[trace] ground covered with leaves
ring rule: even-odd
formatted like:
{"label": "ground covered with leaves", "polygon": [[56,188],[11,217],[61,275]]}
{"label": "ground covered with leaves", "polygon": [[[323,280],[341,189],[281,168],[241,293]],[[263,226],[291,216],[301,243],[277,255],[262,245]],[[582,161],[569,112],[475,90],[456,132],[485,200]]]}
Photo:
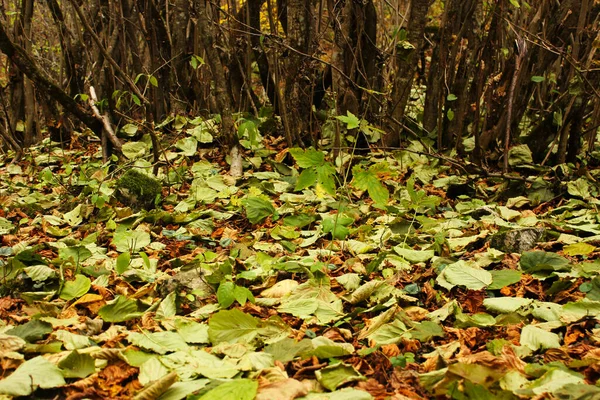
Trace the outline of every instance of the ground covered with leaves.
{"label": "ground covered with leaves", "polygon": [[227,163],[214,148],[208,122],[189,121],[185,136],[164,150],[156,181],[125,181],[153,172],[148,157],[149,141],[130,142],[123,147],[129,162],[103,164],[97,147],[82,136],[68,150],[46,143],[16,162],[0,160],[0,266],[2,282],[0,304],[0,397],[91,399],[124,398],[153,399],[328,399],[332,400],[453,398],[457,399],[600,398],[600,291],[598,170],[581,171],[565,166],[543,170],[527,164],[531,156],[521,147],[511,152],[514,177],[466,175],[466,170],[422,154],[425,150],[418,141],[395,153],[343,154],[336,160],[317,150],[285,149],[275,143],[249,143],[243,178],[235,179],[227,174]]}

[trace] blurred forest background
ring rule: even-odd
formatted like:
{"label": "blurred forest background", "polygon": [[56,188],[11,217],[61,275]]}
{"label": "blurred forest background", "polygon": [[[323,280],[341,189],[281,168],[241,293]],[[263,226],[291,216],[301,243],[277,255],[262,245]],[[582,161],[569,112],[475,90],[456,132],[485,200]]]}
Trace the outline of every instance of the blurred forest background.
{"label": "blurred forest background", "polygon": [[118,153],[132,122],[155,143],[169,139],[170,128],[183,118],[220,114],[219,144],[236,154],[244,122],[258,121],[261,134],[298,146],[332,149],[402,146],[405,139],[419,139],[436,151],[468,158],[479,165],[508,169],[506,152],[516,144],[528,145],[537,164],[592,162],[600,126],[600,2],[596,0],[292,0],[94,0],[2,0],[0,15],[0,49],[2,55],[0,77],[0,129],[2,150],[19,152],[49,136],[54,141],[68,143],[73,132],[88,128],[103,141],[105,157]]}

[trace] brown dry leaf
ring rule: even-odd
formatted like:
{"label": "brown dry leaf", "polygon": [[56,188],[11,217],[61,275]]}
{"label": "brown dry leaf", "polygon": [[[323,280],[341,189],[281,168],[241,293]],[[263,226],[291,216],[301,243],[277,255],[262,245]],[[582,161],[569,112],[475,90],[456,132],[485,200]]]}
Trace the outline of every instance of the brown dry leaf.
{"label": "brown dry leaf", "polygon": [[400,400],[409,399],[416,400],[425,399],[419,393],[415,392],[415,388],[419,388],[420,386],[418,375],[415,371],[407,370],[395,370],[391,378],[390,382],[395,391],[395,395],[400,397],[391,397],[393,398],[402,399]]}
{"label": "brown dry leaf", "polygon": [[301,382],[295,379],[288,378],[266,385],[259,388],[256,396],[256,400],[292,400],[296,398],[304,396],[308,394],[309,388]]}
{"label": "brown dry leaf", "polygon": [[512,346],[505,345],[502,350],[501,356],[509,367],[511,369],[515,369],[525,375],[525,367],[527,364],[518,357],[515,352]]}
{"label": "brown dry leaf", "polygon": [[388,393],[384,385],[383,385],[373,378],[370,378],[366,381],[358,383],[357,388],[363,390],[367,392],[377,399],[382,399],[392,394],[393,393]]}
{"label": "brown dry leaf", "polygon": [[393,344],[389,344],[391,345],[384,345],[380,348],[384,355],[385,355],[389,358],[398,356],[401,352],[397,345]]}
{"label": "brown dry leaf", "polygon": [[544,356],[544,361],[546,362],[559,361],[567,363],[572,360],[570,356],[569,356],[567,352],[562,349],[558,348],[552,348],[545,351]]}

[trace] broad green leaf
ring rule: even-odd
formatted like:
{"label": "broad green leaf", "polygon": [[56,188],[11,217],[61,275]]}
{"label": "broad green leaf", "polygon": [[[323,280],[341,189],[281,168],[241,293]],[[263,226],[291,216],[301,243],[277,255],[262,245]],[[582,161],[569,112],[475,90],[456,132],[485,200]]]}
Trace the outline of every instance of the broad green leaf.
{"label": "broad green leaf", "polygon": [[349,111],[347,111],[347,116],[336,116],[335,118],[346,124],[346,128],[349,130],[358,128],[360,125],[360,121],[354,114]]}
{"label": "broad green leaf", "polygon": [[487,287],[488,290],[498,290],[515,283],[520,282],[522,274],[519,270],[503,269],[505,270],[494,270],[490,271],[492,278],[492,284]]}
{"label": "broad green leaf", "polygon": [[443,271],[443,275],[448,282],[454,285],[463,286],[471,290],[479,290],[484,288],[492,283],[492,277],[491,273],[485,270],[471,267],[461,262],[457,262],[446,267]]}
{"label": "broad green leaf", "polygon": [[15,228],[13,224],[8,220],[2,217],[0,217],[0,235],[4,235],[8,234]]}
{"label": "broad green leaf", "polygon": [[312,149],[305,150],[297,148],[291,148],[289,152],[297,163],[299,167],[304,168],[316,167],[322,165],[325,161],[323,152]]}
{"label": "broad green leaf", "polygon": [[181,318],[177,318],[175,321],[175,329],[187,343],[193,343],[206,344],[210,343],[208,332],[208,325],[205,323],[199,323],[192,320]]}
{"label": "broad green leaf", "polygon": [[223,400],[227,399],[244,400],[254,400],[258,389],[258,382],[250,379],[237,379],[224,383],[211,390],[198,399],[201,400]]}
{"label": "broad green leaf", "polygon": [[322,359],[338,357],[342,357],[354,353],[354,347],[349,343],[341,343],[332,341],[332,340],[322,336],[312,339],[313,350],[311,350],[305,355],[311,355]]}
{"label": "broad green leaf", "polygon": [[394,247],[394,251],[408,261],[414,263],[426,262],[433,258],[435,254],[434,250],[416,250],[408,249],[399,245]]}
{"label": "broad green leaf", "polygon": [[12,396],[30,396],[37,388],[48,389],[59,387],[66,384],[62,374],[59,368],[41,356],[38,356],[21,364],[12,374],[0,381],[0,394]]}
{"label": "broad green leaf", "polygon": [[[584,384],[585,380],[583,376],[573,371],[567,371],[561,368],[554,368],[550,370],[540,378],[532,382],[526,386],[525,390],[517,391],[519,392],[530,391],[534,394],[539,396],[550,393],[550,394],[568,385]],[[591,397],[583,396],[585,397],[576,397],[580,399],[588,398],[592,399],[597,397],[592,395]]]}
{"label": "broad green leaf", "polygon": [[66,261],[70,261],[74,263],[74,265],[79,266],[81,262],[85,261],[87,259],[92,256],[91,252],[87,247],[83,246],[70,246],[72,247],[59,248],[59,259]]}
{"label": "broad green leaf", "polygon": [[88,292],[91,287],[91,280],[87,277],[78,273],[75,277],[74,281],[66,281],[60,294],[60,298],[64,300],[69,301],[75,298],[79,298]]}
{"label": "broad green leaf", "polygon": [[389,192],[386,187],[382,184],[380,179],[376,172],[372,169],[364,170],[359,166],[354,166],[353,171],[354,176],[352,182],[355,187],[361,190],[367,190],[372,200],[378,205],[386,206],[389,199]]}
{"label": "broad green leaf", "polygon": [[342,363],[338,363],[315,371],[315,375],[318,382],[327,389],[332,391],[344,384],[357,381],[366,380],[367,378],[362,376],[353,366]]}
{"label": "broad green leaf", "polygon": [[288,337],[286,337],[281,340],[264,347],[264,351],[272,355],[274,359],[286,363],[296,358],[299,354],[308,352],[313,349],[312,341],[305,339],[298,341]]}
{"label": "broad green leaf", "polygon": [[330,163],[326,163],[316,168],[317,176],[317,188],[321,188],[327,193],[331,195],[335,195],[335,182],[334,177],[336,172],[334,167]]}
{"label": "broad green leaf", "polygon": [[137,159],[143,157],[147,154],[148,150],[148,145],[144,142],[138,141],[140,142],[127,142],[122,145],[122,150],[123,154],[126,158],[130,160]]}
{"label": "broad green leaf", "polygon": [[560,339],[558,335],[532,325],[527,325],[522,328],[520,339],[520,344],[529,348],[534,351],[541,349],[560,348]]}
{"label": "broad green leaf", "polygon": [[226,309],[234,303],[235,299],[234,290],[235,292],[235,285],[232,281],[227,281],[220,284],[217,293],[217,300],[222,308]]}
{"label": "broad green leaf", "polygon": [[70,224],[69,225],[73,227],[79,225],[83,221],[82,208],[82,204],[80,204],[71,211],[64,214],[64,218],[66,222]]}
{"label": "broad green leaf", "polygon": [[157,400],[181,400],[205,387],[211,380],[205,379],[200,379],[196,380],[183,382],[176,382],[165,391]]}
{"label": "broad green leaf", "polygon": [[533,300],[529,299],[514,297],[499,297],[495,298],[490,298],[484,299],[483,304],[489,311],[500,313],[510,313],[515,312],[521,308],[527,306],[532,303]]}
{"label": "broad green leaf", "polygon": [[197,150],[198,141],[193,137],[187,137],[181,139],[177,141],[175,145],[178,149],[182,151],[183,155],[187,157],[191,157],[195,155]]}
{"label": "broad green leaf", "polygon": [[153,381],[155,381],[169,374],[169,370],[161,363],[157,357],[153,357],[143,363],[140,367],[138,378],[139,382],[144,386]]}
{"label": "broad green leaf", "polygon": [[177,294],[175,292],[171,292],[162,300],[156,312],[156,319],[163,319],[175,317],[177,310],[176,302],[177,298]]}
{"label": "broad green leaf", "polygon": [[58,366],[62,371],[62,375],[66,378],[84,378],[95,372],[95,363],[93,358],[88,354],[82,354],[75,350],[71,352],[68,356],[59,362]]}
{"label": "broad green leaf", "polygon": [[188,345],[178,333],[169,331],[155,332],[142,331],[142,333],[130,332],[128,336],[128,341],[134,345],[146,350],[149,350],[159,354],[165,354],[169,352],[182,351],[189,349]]}
{"label": "broad green leaf", "polygon": [[307,168],[302,171],[299,176],[295,187],[295,191],[300,191],[304,189],[312,186],[317,183],[317,170],[314,168]]}
{"label": "broad green leaf", "polygon": [[582,177],[574,181],[567,182],[567,187],[568,193],[574,196],[580,197],[584,199],[588,199],[591,197],[589,185],[588,180]]}
{"label": "broad green leaf", "polygon": [[147,232],[136,230],[132,231],[128,229],[127,231],[115,232],[112,241],[115,246],[117,251],[122,253],[127,252],[137,252],[143,248],[149,245],[151,241],[149,233]]}
{"label": "broad green leaf", "polygon": [[16,336],[21,338],[31,343],[44,339],[45,337],[53,331],[53,327],[50,323],[38,320],[33,320],[18,326],[12,329],[5,332],[6,334]]}
{"label": "broad green leaf", "polygon": [[597,248],[590,244],[582,242],[578,243],[574,243],[563,247],[563,253],[569,256],[585,256],[593,252]]}
{"label": "broad green leaf", "polygon": [[89,347],[95,345],[88,336],[84,335],[77,334],[64,330],[58,330],[53,332],[52,336],[58,340],[64,343],[64,347],[68,350],[84,349]]}
{"label": "broad green leaf", "polygon": [[246,215],[250,223],[254,224],[258,224],[268,217],[274,215],[276,211],[271,202],[262,198],[258,197],[250,197],[243,200],[242,203],[245,208]]}
{"label": "broad green leaf", "polygon": [[521,269],[526,273],[543,272],[565,271],[570,269],[569,260],[556,254],[543,251],[532,251],[528,252],[525,252],[521,255],[520,262]]}
{"label": "broad green leaf", "polygon": [[508,161],[510,166],[520,166],[533,163],[533,160],[531,151],[527,145],[523,144],[524,145],[519,145],[512,147],[509,151],[509,159]]}
{"label": "broad green leaf", "polygon": [[224,342],[232,343],[251,343],[258,333],[258,320],[252,316],[244,313],[238,309],[220,311],[212,316],[209,320],[209,327],[208,332],[211,343],[214,345]]}
{"label": "broad green leaf", "polygon": [[434,337],[444,337],[445,333],[441,325],[431,321],[423,321],[423,322],[415,324],[410,332],[412,338],[416,339],[424,343],[430,341]]}
{"label": "broad green leaf", "polygon": [[543,82],[545,79],[545,77],[541,76],[532,76],[531,79],[532,82],[539,83]]}
{"label": "broad green leaf", "polygon": [[45,265],[34,265],[36,266],[27,267],[23,269],[23,270],[32,281],[38,282],[42,282],[48,279],[53,278],[57,275],[57,272],[53,269]]}
{"label": "broad green leaf", "polygon": [[105,322],[122,322],[141,317],[143,313],[138,311],[137,301],[118,294],[115,299],[109,302],[98,310],[98,314]]}
{"label": "broad green leaf", "polygon": [[129,251],[127,251],[122,253],[117,257],[116,264],[116,272],[120,274],[122,274],[129,269],[130,265],[131,257],[131,255]]}

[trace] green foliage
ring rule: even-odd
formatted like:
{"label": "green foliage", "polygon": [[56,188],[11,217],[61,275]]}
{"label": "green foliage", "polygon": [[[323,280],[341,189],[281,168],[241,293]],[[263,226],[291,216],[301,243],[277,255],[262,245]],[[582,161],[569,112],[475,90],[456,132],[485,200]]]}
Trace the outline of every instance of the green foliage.
{"label": "green foliage", "polygon": [[336,171],[331,163],[325,161],[325,157],[323,153],[319,151],[311,149],[304,150],[302,149],[295,148],[288,150],[300,168],[304,168],[297,180],[295,190],[300,191],[306,188],[316,186],[317,192],[321,191],[331,195],[335,195],[335,182],[334,178]]}

